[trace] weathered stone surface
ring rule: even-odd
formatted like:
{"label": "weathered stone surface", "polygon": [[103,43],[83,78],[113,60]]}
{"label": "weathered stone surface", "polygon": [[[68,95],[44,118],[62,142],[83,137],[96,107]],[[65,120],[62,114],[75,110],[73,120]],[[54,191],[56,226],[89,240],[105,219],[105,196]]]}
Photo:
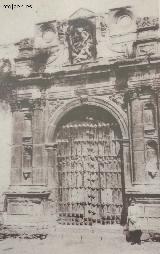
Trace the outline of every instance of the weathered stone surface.
{"label": "weathered stone surface", "polygon": [[[14,214],[15,224],[19,224],[21,219],[30,223],[46,220],[47,216],[53,218],[54,224],[58,223],[67,225],[118,224],[125,223],[129,196],[136,197],[137,201],[147,212],[143,212],[142,225],[150,216],[150,221],[147,227],[155,227],[157,220],[153,214],[158,214],[160,201],[159,136],[159,67],[160,63],[159,52],[159,32],[158,17],[152,14],[141,14],[132,6],[122,6],[114,8],[101,15],[93,13],[85,9],[81,9],[74,13],[68,20],[62,21],[56,20],[37,24],[35,38],[23,40],[16,44],[19,51],[16,61],[15,79],[11,87],[10,101],[13,121],[12,146],[11,179],[10,191],[6,193],[5,223],[10,223]],[[152,205],[150,210],[145,203]]]}

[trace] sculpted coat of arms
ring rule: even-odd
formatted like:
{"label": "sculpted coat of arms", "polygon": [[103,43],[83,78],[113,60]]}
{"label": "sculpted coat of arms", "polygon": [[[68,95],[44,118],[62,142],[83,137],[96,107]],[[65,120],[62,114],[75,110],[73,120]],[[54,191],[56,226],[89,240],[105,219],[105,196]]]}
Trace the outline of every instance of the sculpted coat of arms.
{"label": "sculpted coat of arms", "polygon": [[95,45],[94,32],[94,28],[92,24],[88,23],[78,22],[78,25],[71,25],[69,31],[69,35],[70,53],[71,59],[73,63],[77,63],[89,60],[94,58],[95,56]]}

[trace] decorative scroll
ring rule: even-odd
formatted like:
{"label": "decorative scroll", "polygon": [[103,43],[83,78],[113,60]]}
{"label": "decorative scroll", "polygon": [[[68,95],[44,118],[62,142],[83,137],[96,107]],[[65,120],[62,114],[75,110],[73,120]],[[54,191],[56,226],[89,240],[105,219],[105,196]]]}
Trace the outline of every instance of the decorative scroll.
{"label": "decorative scroll", "polygon": [[120,147],[119,142],[117,142],[117,135],[115,131],[116,123],[98,121],[91,116],[83,118],[81,121],[72,121],[61,126],[57,135],[57,168],[59,183],[59,223],[64,224],[83,224],[90,225],[93,223],[109,224],[120,223],[122,208],[123,204],[122,199],[121,170]]}
{"label": "decorative scroll", "polygon": [[84,20],[80,20],[70,25],[69,33],[69,37],[70,53],[72,63],[77,63],[93,59],[94,58],[96,53],[95,42],[95,28],[92,23],[87,22],[89,21]]}
{"label": "decorative scroll", "polygon": [[159,18],[157,17],[139,17],[136,22],[137,26],[138,29],[141,30],[145,29],[158,28],[159,24]]}

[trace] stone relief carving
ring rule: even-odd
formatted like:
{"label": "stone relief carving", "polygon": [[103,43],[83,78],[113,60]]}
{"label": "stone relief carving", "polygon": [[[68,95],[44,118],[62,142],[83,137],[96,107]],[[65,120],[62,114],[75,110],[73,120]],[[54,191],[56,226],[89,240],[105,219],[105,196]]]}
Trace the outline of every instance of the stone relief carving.
{"label": "stone relief carving", "polygon": [[33,112],[31,111],[38,109],[42,109],[44,108],[46,104],[46,100],[44,98],[28,99],[23,99],[19,100],[21,99],[16,100],[16,98],[11,98],[10,105],[11,103],[11,108],[12,112],[17,111],[23,111],[24,107],[26,110],[26,107],[29,111]]}
{"label": "stone relief carving", "polygon": [[22,140],[23,142],[23,167],[22,172],[23,170],[23,176],[25,181],[30,180],[31,180],[31,176],[32,160],[33,155],[32,134],[31,120],[32,118],[31,112],[27,112],[29,113],[24,113],[25,121],[25,123],[27,118],[27,122],[31,122],[28,124],[24,124],[24,131],[23,135],[24,135]]}
{"label": "stone relief carving", "polygon": [[90,60],[94,58],[96,53],[96,48],[94,35],[94,31],[93,24],[92,25],[88,22],[84,20],[80,20],[82,21],[75,24],[70,25],[68,38],[70,47],[70,52],[71,62],[76,63],[82,62],[88,60]]}
{"label": "stone relief carving", "polygon": [[132,87],[133,86],[135,87],[141,85],[139,84],[143,85],[142,84],[147,86],[148,85],[152,84],[156,85],[156,84],[160,78],[160,74],[158,72],[151,70],[147,68],[146,70],[141,71],[137,71],[133,73],[130,76],[129,74],[129,78],[128,82],[130,86],[130,82]]}
{"label": "stone relief carving", "polygon": [[100,28],[102,37],[105,37],[107,32],[107,29],[108,27],[104,18],[105,17],[101,17],[100,24]]}
{"label": "stone relief carving", "polygon": [[[67,36],[67,29],[68,27],[67,22],[59,22],[55,22],[45,23],[40,25],[38,29],[39,31],[37,36],[35,40],[35,44],[37,56],[36,57],[38,63],[44,62],[42,63],[44,63],[42,67],[39,71],[53,72],[53,66],[57,66],[55,65],[61,66],[68,61],[69,55],[68,50],[68,46],[66,38]],[[46,68],[43,68],[44,64]]]}
{"label": "stone relief carving", "polygon": [[26,38],[24,39],[14,45],[17,45],[19,49],[19,50],[24,49],[26,49],[33,48],[34,44],[34,39],[30,38]]}
{"label": "stone relief carving", "polygon": [[[32,38],[26,38],[17,43],[15,45],[17,49],[18,53],[17,57],[21,59],[21,58],[28,59],[33,57],[34,55],[34,39]],[[24,63],[23,61],[21,62],[22,61],[18,62],[17,65],[20,63],[20,65],[24,66],[23,65]],[[30,67],[29,61],[30,62],[29,60],[28,63],[29,66],[27,67]],[[27,62],[25,63],[26,65],[27,63]]]}
{"label": "stone relief carving", "polygon": [[56,27],[54,23],[45,23],[41,25],[40,28],[42,33],[42,37],[46,44],[47,43],[51,43],[56,45],[58,43],[57,40],[57,34]]}
{"label": "stone relief carving", "polygon": [[89,98],[88,99],[88,95],[81,95],[80,98],[81,103],[83,104],[87,103]]}
{"label": "stone relief carving", "polygon": [[[109,15],[105,23],[102,27],[105,31],[102,36],[103,45],[100,40],[100,42],[101,46],[97,45],[97,46],[101,52],[102,50],[101,57],[112,58],[116,58],[114,59],[121,58],[128,58],[133,56],[133,43],[136,39],[136,35],[132,33],[132,32],[136,30],[134,19],[134,16],[130,8],[125,7],[127,8],[121,8],[113,10],[111,10]],[[126,41],[121,38],[118,36],[128,32],[129,33],[131,32],[130,36],[130,40]],[[104,50],[104,46],[105,48],[107,50]]]}
{"label": "stone relief carving", "polygon": [[133,99],[141,98],[139,97],[145,95],[143,94],[148,95],[154,95],[156,91],[157,90],[152,89],[150,86],[146,85],[142,85],[140,86],[136,86],[133,88],[128,89],[125,94],[125,100],[127,101],[132,98]]}
{"label": "stone relief carving", "polygon": [[[100,56],[103,58],[112,58],[114,59],[123,58],[121,57],[126,58],[133,57],[134,52],[133,51],[133,41],[119,43],[115,43],[114,40],[113,35],[112,37],[112,32],[110,28],[106,26],[105,34],[103,31],[103,37],[102,35],[103,40],[99,42],[98,43],[97,48],[102,52]],[[105,47],[105,51],[104,49]]]}
{"label": "stone relief carving", "polygon": [[35,47],[38,48],[44,48],[52,46],[54,46],[58,45],[58,40],[57,31],[56,22],[46,22],[39,25],[37,25],[37,35],[35,39]]}
{"label": "stone relief carving", "polygon": [[[124,32],[124,29],[128,31],[132,27],[133,23],[133,15],[134,17],[132,10],[131,10],[128,8],[120,8],[117,10],[115,10],[115,12],[113,16],[113,22],[116,26],[116,30],[117,32],[121,31]],[[119,31],[117,31],[118,28]]]}
{"label": "stone relief carving", "polygon": [[53,55],[52,48],[44,48],[39,49],[36,49],[35,52],[31,66],[34,72],[44,72],[44,71],[46,68],[47,63],[49,58],[50,58],[51,55]]}
{"label": "stone relief carving", "polygon": [[149,43],[145,43],[138,45],[137,46],[137,55],[141,55],[139,56],[145,55],[147,56],[155,54],[157,51],[157,42],[153,42]]}
{"label": "stone relief carving", "polygon": [[69,26],[67,21],[62,21],[64,22],[57,22],[57,27],[58,35],[60,43],[65,43],[66,41],[67,34],[68,32],[68,28]]}
{"label": "stone relief carving", "polygon": [[11,73],[12,67],[10,60],[5,58],[1,58],[3,59],[0,59],[0,70],[1,76],[6,74],[7,73]]}
{"label": "stone relief carving", "polygon": [[152,142],[148,142],[146,146],[146,171],[147,171],[149,176],[151,180],[157,177],[158,175],[158,161],[157,150],[157,146],[156,142],[152,141],[154,142],[150,141]]}
{"label": "stone relief carving", "polygon": [[108,98],[118,105],[122,107],[124,106],[124,95],[120,94],[113,94],[109,96],[108,97]]}
{"label": "stone relief carving", "polygon": [[39,109],[43,109],[44,108],[46,104],[46,100],[42,98],[38,98],[31,101],[31,109],[35,109],[33,110]]}
{"label": "stone relief carving", "polygon": [[159,24],[159,18],[157,17],[139,17],[136,22],[137,26],[137,29],[141,30],[151,28],[158,28]]}
{"label": "stone relief carving", "polygon": [[48,102],[49,110],[49,114],[52,115],[56,110],[57,109],[64,104],[64,100],[56,99],[57,100],[53,100]]}
{"label": "stone relief carving", "polygon": [[62,21],[64,22],[57,22],[56,28],[57,32],[57,44],[53,47],[52,47],[50,51],[50,55],[47,61],[46,66],[46,71],[49,72],[53,72],[53,65],[55,70],[55,68],[57,68],[59,69],[60,67],[69,62],[69,53],[67,40],[68,28],[68,22]]}
{"label": "stone relief carving", "polygon": [[32,145],[26,145],[25,143],[23,151],[23,166],[24,170],[29,169],[32,167]]}

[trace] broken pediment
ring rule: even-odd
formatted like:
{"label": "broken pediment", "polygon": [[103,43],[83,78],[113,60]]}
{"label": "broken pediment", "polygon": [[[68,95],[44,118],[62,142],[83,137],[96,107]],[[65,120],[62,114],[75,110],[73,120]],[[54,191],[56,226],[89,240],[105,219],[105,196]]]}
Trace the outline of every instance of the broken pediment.
{"label": "broken pediment", "polygon": [[84,8],[81,8],[79,9],[72,14],[69,18],[69,19],[73,19],[82,18],[95,16],[95,13],[89,10]]}

